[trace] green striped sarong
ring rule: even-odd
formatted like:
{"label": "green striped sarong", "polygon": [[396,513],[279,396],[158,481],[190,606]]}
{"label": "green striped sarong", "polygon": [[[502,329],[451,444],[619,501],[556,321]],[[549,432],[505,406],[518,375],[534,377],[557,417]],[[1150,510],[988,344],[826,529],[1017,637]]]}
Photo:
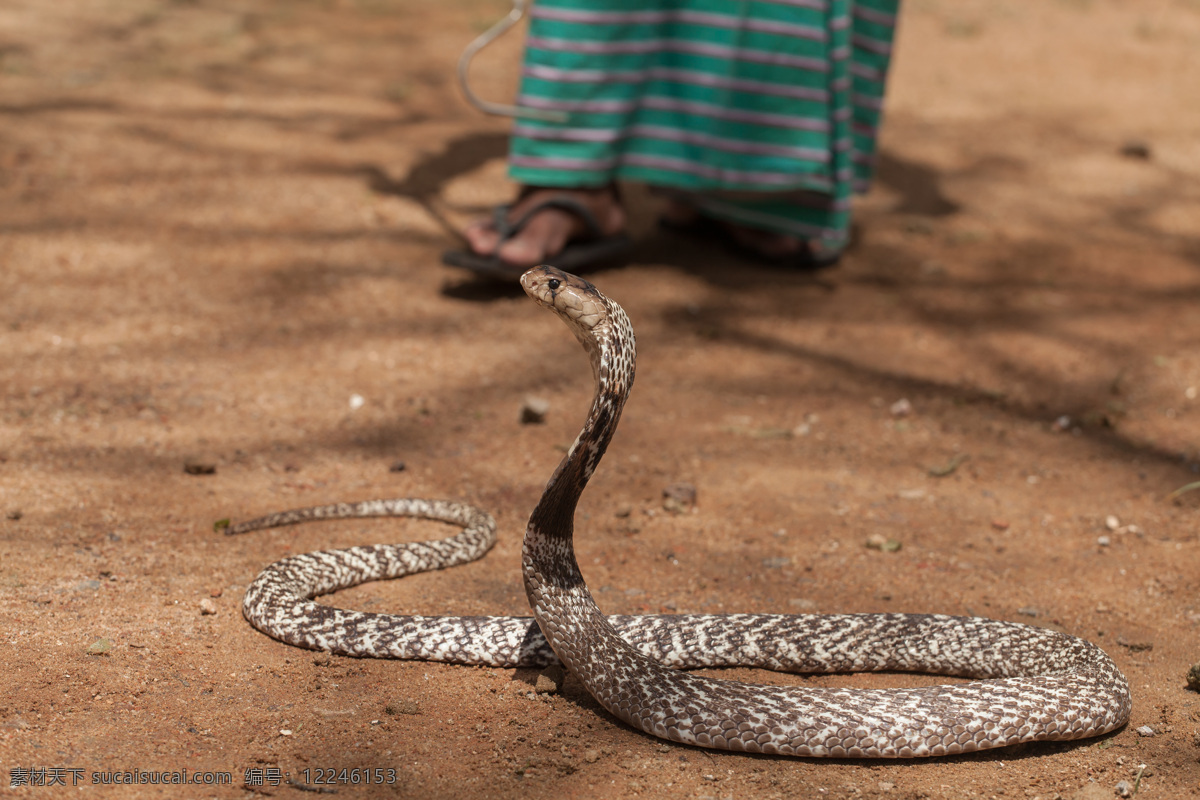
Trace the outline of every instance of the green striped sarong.
{"label": "green striped sarong", "polygon": [[554,123],[522,119],[514,125],[510,157],[510,175],[524,185],[551,187],[595,187],[626,179],[688,193],[687,200],[711,217],[811,239],[823,249],[842,249],[849,233],[851,192],[865,189],[870,177],[899,0],[537,0],[532,10],[518,102],[522,106],[568,112],[568,122]]}

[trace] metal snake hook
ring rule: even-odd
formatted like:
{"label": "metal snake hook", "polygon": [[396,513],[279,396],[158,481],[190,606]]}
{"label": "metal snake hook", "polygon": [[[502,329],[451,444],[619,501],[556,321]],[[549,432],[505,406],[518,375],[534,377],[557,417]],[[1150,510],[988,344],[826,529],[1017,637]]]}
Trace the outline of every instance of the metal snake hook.
{"label": "metal snake hook", "polygon": [[458,62],[457,73],[459,83],[466,100],[482,112],[495,115],[538,120],[549,122],[566,123],[569,118],[568,112],[564,112],[527,108],[510,104],[497,103],[481,99],[469,88],[468,73],[470,62],[477,53],[511,28],[524,16],[529,0],[513,0],[513,6],[508,15],[475,39],[465,48]]}

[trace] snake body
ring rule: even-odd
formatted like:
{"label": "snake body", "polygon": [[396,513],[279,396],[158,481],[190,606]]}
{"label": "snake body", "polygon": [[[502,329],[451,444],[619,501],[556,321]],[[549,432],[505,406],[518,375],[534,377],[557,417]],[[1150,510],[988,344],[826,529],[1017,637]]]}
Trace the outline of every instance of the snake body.
{"label": "snake body", "polygon": [[[1127,722],[1132,706],[1125,676],[1101,649],[1082,639],[1042,628],[979,618],[920,614],[603,616],[578,569],[573,547],[575,505],[610,442],[633,380],[635,356],[632,328],[623,310],[586,281],[549,267],[537,267],[521,277],[526,293],[564,320],[590,355],[597,390],[584,427],[550,480],[527,525],[521,567],[534,617],[400,617],[329,608],[310,599],[356,584],[460,564],[482,556],[494,543],[495,524],[487,513],[462,503],[408,499],[332,505],[275,514],[229,528],[234,533],[316,519],[412,515],[462,526],[462,533],[442,540],[317,552],[287,558],[266,568],[247,590],[242,612],[255,627],[289,644],[355,656],[419,659],[510,667],[563,663],[607,711],[634,727],[665,739],[710,748],[803,756],[910,757],[955,754],[1031,741],[1078,739],[1110,732]],[[761,686],[696,676],[678,668],[748,666],[796,672],[912,671],[974,678],[973,682],[909,689],[849,690]]]}

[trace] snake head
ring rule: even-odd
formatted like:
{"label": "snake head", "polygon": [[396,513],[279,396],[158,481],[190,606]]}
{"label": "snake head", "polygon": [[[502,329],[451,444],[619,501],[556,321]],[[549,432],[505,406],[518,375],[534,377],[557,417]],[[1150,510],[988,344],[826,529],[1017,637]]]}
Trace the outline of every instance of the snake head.
{"label": "snake head", "polygon": [[521,285],[528,295],[541,305],[555,312],[580,336],[587,336],[608,320],[609,316],[606,300],[593,285],[579,277],[550,266],[537,266],[525,272],[520,279]]}

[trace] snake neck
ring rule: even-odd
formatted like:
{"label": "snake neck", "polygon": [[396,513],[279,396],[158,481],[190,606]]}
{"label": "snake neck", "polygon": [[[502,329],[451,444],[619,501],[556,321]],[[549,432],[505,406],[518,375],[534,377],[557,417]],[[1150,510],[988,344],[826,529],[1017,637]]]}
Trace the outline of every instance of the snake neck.
{"label": "snake neck", "polygon": [[577,335],[589,353],[595,382],[595,390],[590,411],[577,438],[554,472],[530,517],[523,546],[525,556],[540,561],[549,560],[546,545],[559,556],[554,560],[561,569],[551,570],[561,575],[567,583],[581,582],[572,547],[574,516],[579,499],[611,441],[633,382],[635,353],[631,329],[622,309],[611,303],[609,326],[591,336]]}

